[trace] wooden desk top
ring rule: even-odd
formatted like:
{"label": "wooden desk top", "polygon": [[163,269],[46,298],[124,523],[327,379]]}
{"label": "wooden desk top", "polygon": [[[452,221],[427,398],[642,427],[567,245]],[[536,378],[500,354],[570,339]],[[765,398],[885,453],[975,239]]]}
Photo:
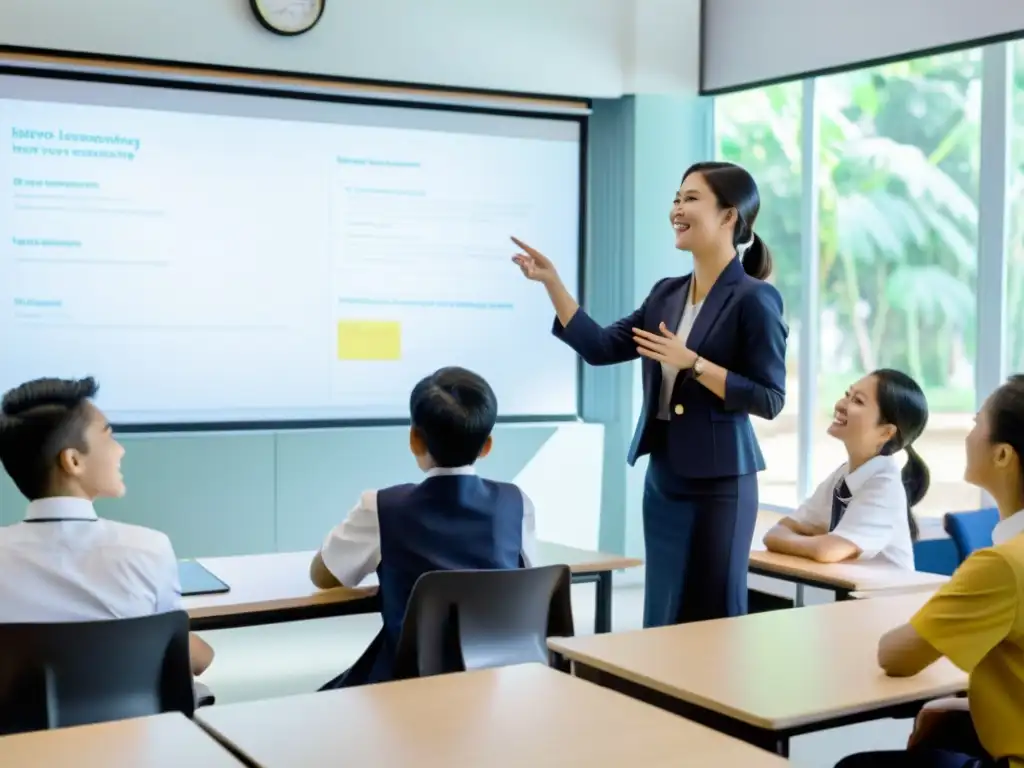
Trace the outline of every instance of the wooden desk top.
{"label": "wooden desk top", "polygon": [[803,558],[766,551],[762,540],[769,529],[782,519],[782,514],[762,509],[759,513],[750,558],[750,565],[764,575],[784,576],[801,582],[844,590],[870,592],[878,590],[891,590],[906,591],[924,589],[933,590],[947,581],[948,576],[918,571],[911,571],[884,564],[868,562],[849,562],[830,564],[819,563]]}
{"label": "wooden desk top", "polygon": [[[750,564],[765,575],[785,576],[814,585],[822,585],[839,589],[858,591],[921,589],[934,589],[948,581],[947,576],[926,572],[905,570],[891,565],[869,562],[848,562],[829,564],[819,563],[803,558],[766,551],[762,546],[751,551]],[[755,548],[760,544],[755,540]]]}
{"label": "wooden desk top", "polygon": [[6,768],[177,768],[192,766],[206,768],[242,768],[242,764],[202,729],[180,714],[175,713],[100,724],[0,737],[0,764]]}
{"label": "wooden desk top", "polygon": [[343,756],[346,764],[379,768],[450,768],[465,766],[512,768],[574,765],[595,768],[635,765],[672,767],[719,765],[752,768],[787,765],[781,758],[671,714],[540,665],[524,665],[248,703],[204,708],[196,716],[215,735],[263,768],[322,768],[326,756]]}
{"label": "wooden desk top", "polygon": [[767,551],[763,543],[764,535],[785,516],[781,513],[769,510],[759,510],[750,559],[750,565],[766,576],[784,576],[799,582],[851,591],[879,593],[889,591],[893,594],[923,590],[934,590],[949,580],[947,576],[919,571],[910,571],[885,564],[866,562],[848,562],[832,564],[817,563],[807,559]]}
{"label": "wooden desk top", "polygon": [[564,545],[540,541],[538,545],[538,565],[566,564],[574,574],[580,574],[599,573],[633,568],[643,565],[643,560],[619,555],[615,555],[592,551]]}
{"label": "wooden desk top", "polygon": [[549,647],[568,658],[683,701],[765,729],[776,731],[919,700],[954,694],[966,689],[967,677],[944,658],[914,678],[888,678],[877,665],[877,643],[882,634],[906,620],[927,600],[927,593],[902,596],[842,602],[634,632],[548,640]]}
{"label": "wooden desk top", "polygon": [[[313,551],[199,559],[201,564],[230,586],[228,593],[185,597],[182,603],[192,619],[199,619],[246,613],[294,609],[349,601],[374,596],[377,588],[375,580],[369,580],[365,585],[354,589],[340,588],[319,591],[309,580],[309,567]],[[574,573],[599,573],[635,567],[643,563],[638,559],[589,551],[546,542],[538,542],[539,565],[567,564]]]}
{"label": "wooden desk top", "polygon": [[308,572],[313,552],[294,552],[199,559],[200,563],[229,586],[231,591],[221,594],[201,595],[182,598],[182,602],[191,619],[215,617],[235,614],[292,609],[349,601],[373,596],[376,592],[376,585],[353,589],[341,588],[320,591],[311,582]]}
{"label": "wooden desk top", "polygon": [[884,597],[890,597],[916,594],[921,596],[926,600],[935,594],[936,590],[934,586],[928,585],[913,587],[907,587],[895,589],[887,589],[856,591],[849,593],[853,599],[870,599]]}

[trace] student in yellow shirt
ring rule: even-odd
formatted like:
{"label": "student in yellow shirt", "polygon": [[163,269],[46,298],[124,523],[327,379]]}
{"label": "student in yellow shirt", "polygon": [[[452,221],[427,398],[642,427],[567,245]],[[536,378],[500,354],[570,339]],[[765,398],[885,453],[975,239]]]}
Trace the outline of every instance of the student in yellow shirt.
{"label": "student in yellow shirt", "polygon": [[[909,622],[882,636],[878,651],[879,664],[889,676],[913,676],[944,656],[970,675],[968,700],[948,700],[923,709],[907,750],[901,752],[867,753],[846,758],[839,764],[840,768],[907,766],[926,766],[930,768],[987,768],[997,766],[1024,768],[1024,537],[1024,376],[1016,375],[991,395],[976,418],[974,427],[966,440],[966,480],[988,492],[997,503],[1001,519],[993,533],[994,546],[974,553],[956,571],[950,581],[933,596]],[[956,721],[970,720],[967,738],[949,739],[958,730]]]}

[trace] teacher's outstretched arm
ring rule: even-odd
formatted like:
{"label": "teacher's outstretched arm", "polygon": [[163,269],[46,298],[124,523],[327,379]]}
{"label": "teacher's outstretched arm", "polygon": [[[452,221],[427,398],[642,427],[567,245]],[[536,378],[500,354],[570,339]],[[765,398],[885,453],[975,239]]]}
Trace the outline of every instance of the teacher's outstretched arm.
{"label": "teacher's outstretched arm", "polygon": [[552,333],[566,343],[589,365],[610,365],[638,359],[639,353],[633,338],[633,328],[641,323],[645,310],[644,305],[628,316],[606,327],[602,327],[581,309],[577,301],[566,288],[552,262],[539,251],[513,236],[512,241],[522,250],[512,258],[526,278],[543,284],[550,298],[556,314]]}

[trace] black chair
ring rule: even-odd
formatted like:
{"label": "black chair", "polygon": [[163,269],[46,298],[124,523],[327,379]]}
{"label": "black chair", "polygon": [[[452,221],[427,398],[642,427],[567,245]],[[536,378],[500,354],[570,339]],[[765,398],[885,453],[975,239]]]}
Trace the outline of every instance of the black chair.
{"label": "black chair", "polygon": [[0,624],[0,735],[88,724],[177,711],[191,717],[195,708],[189,649],[189,619],[184,610],[137,618],[88,622],[33,624]]}
{"label": "black chair", "polygon": [[547,637],[571,637],[574,633],[571,600],[571,575],[568,566],[553,565],[538,568],[505,570],[443,571],[426,573],[417,580],[410,597],[396,653],[395,679],[403,679],[532,662],[557,665],[546,644]]}

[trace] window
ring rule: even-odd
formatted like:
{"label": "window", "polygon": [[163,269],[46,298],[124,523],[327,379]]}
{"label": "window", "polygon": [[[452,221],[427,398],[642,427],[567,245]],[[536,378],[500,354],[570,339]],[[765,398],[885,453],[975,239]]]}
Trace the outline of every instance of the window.
{"label": "window", "polygon": [[739,164],[751,172],[759,187],[762,205],[754,229],[772,251],[774,263],[773,281],[784,299],[786,319],[790,327],[787,363],[787,396],[785,410],[772,422],[754,418],[754,427],[766,458],[767,469],[760,477],[760,496],[762,503],[791,506],[797,503],[798,443],[798,417],[797,376],[799,324],[802,304],[801,271],[801,144],[802,86],[797,81],[720,97],[715,100],[715,139],[718,158]]}
{"label": "window", "polygon": [[845,460],[844,448],[825,434],[835,402],[848,385],[867,372],[884,366],[900,369],[914,377],[925,388],[931,411],[929,426],[915,445],[931,470],[931,491],[914,511],[921,516],[979,507],[980,491],[963,482],[964,442],[976,408],[974,387],[977,242],[981,50],[977,49],[904,61],[818,79],[816,92],[820,126],[820,369],[817,384],[813,478],[823,478]]}
{"label": "window", "polygon": [[1006,273],[1005,340],[1007,371],[1011,373],[1024,372],[1024,40],[1010,44],[1010,53],[1013,63],[1013,80],[1011,96],[1012,119],[1009,137],[1010,145],[1010,165],[1008,177],[1008,228],[1009,238],[1006,249]]}

